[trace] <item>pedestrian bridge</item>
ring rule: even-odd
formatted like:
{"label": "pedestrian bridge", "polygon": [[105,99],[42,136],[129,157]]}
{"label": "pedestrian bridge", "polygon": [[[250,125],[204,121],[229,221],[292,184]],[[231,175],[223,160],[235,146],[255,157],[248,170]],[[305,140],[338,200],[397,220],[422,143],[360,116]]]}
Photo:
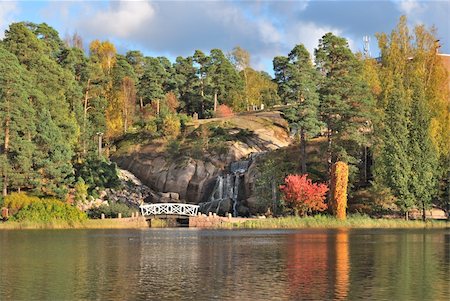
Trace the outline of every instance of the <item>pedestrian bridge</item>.
{"label": "pedestrian bridge", "polygon": [[198,205],[187,204],[181,203],[157,203],[155,204],[144,204],[140,205],[141,213],[144,216],[159,216],[163,215],[192,216],[197,216],[199,207]]}

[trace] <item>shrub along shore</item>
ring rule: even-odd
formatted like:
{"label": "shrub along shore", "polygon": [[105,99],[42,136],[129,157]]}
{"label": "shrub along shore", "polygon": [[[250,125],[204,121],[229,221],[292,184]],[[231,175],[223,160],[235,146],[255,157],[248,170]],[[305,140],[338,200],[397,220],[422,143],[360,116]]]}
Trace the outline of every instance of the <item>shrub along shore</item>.
{"label": "shrub along shore", "polygon": [[0,230],[9,230],[32,229],[133,229],[148,228],[148,224],[146,223],[145,219],[141,218],[118,218],[110,219],[87,219],[83,221],[79,222],[56,221],[44,222],[35,222],[25,221],[21,222],[15,221],[9,221],[0,223]]}
{"label": "shrub along shore", "polygon": [[292,229],[315,228],[399,228],[450,228],[450,222],[443,220],[429,220],[425,222],[418,220],[390,219],[379,219],[361,215],[350,215],[346,220],[341,220],[331,216],[325,215],[315,215],[317,216],[303,217],[297,217],[293,216],[277,218],[253,219],[237,223],[230,223],[230,225],[223,224],[220,226],[224,228],[243,229]]}
{"label": "shrub along shore", "polygon": [[[257,219],[242,219],[238,222],[225,222],[214,226],[214,229],[299,229],[316,228],[327,229],[340,228],[359,229],[376,228],[380,229],[387,228],[417,228],[450,228],[450,222],[443,220],[429,220],[425,222],[419,220],[387,219],[378,219],[360,215],[350,215],[346,220],[339,220],[334,217],[325,215],[318,215],[313,217],[298,217],[292,216],[288,217]],[[0,223],[0,230],[39,229],[144,229],[150,227],[144,219],[141,217],[137,218],[89,219],[81,222],[71,223],[63,221],[41,222],[25,222],[9,221]],[[152,227],[157,228],[164,228],[167,224],[163,220],[155,219],[160,222],[152,222]]]}

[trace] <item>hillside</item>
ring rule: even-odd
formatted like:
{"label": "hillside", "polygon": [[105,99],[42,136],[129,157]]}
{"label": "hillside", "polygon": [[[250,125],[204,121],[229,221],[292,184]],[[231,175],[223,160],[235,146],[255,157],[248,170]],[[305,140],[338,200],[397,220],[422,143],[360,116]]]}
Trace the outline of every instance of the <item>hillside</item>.
{"label": "hillside", "polygon": [[177,199],[190,203],[199,203],[207,200],[217,178],[221,174],[227,171],[231,163],[248,158],[253,155],[275,150],[289,145],[291,141],[288,134],[287,123],[282,117],[279,111],[236,116],[225,118],[194,121],[187,126],[180,138],[174,140],[159,138],[150,140],[143,144],[130,140],[124,140],[119,143],[117,151],[113,154],[112,158],[120,167],[130,171],[135,175],[145,184],[155,191],[152,201],[157,201],[162,198],[172,198],[172,202]]}

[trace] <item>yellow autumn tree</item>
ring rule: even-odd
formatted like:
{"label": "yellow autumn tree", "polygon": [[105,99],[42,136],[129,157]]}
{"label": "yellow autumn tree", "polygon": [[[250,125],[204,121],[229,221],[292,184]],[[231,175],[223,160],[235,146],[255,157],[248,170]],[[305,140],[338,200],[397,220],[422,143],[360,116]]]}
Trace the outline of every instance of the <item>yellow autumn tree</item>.
{"label": "yellow autumn tree", "polygon": [[330,186],[331,193],[330,206],[333,214],[339,219],[346,219],[347,198],[348,178],[349,172],[348,165],[341,161],[339,161],[332,165],[331,174],[331,181]]}
{"label": "yellow autumn tree", "polygon": [[90,45],[90,49],[91,57],[93,56],[97,58],[101,66],[105,73],[109,75],[116,62],[116,56],[117,52],[114,45],[108,41],[104,41],[102,42],[98,40],[94,40]]}

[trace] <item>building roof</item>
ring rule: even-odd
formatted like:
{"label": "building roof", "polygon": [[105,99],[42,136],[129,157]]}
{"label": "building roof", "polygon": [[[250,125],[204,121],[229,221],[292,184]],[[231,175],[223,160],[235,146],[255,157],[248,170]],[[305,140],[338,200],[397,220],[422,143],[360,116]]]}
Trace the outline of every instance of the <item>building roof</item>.
{"label": "building roof", "polygon": [[[439,53],[438,56],[440,56],[445,67],[446,67],[448,76],[448,85],[450,90],[450,54],[443,54]],[[450,98],[449,96],[449,100],[450,102]]]}

